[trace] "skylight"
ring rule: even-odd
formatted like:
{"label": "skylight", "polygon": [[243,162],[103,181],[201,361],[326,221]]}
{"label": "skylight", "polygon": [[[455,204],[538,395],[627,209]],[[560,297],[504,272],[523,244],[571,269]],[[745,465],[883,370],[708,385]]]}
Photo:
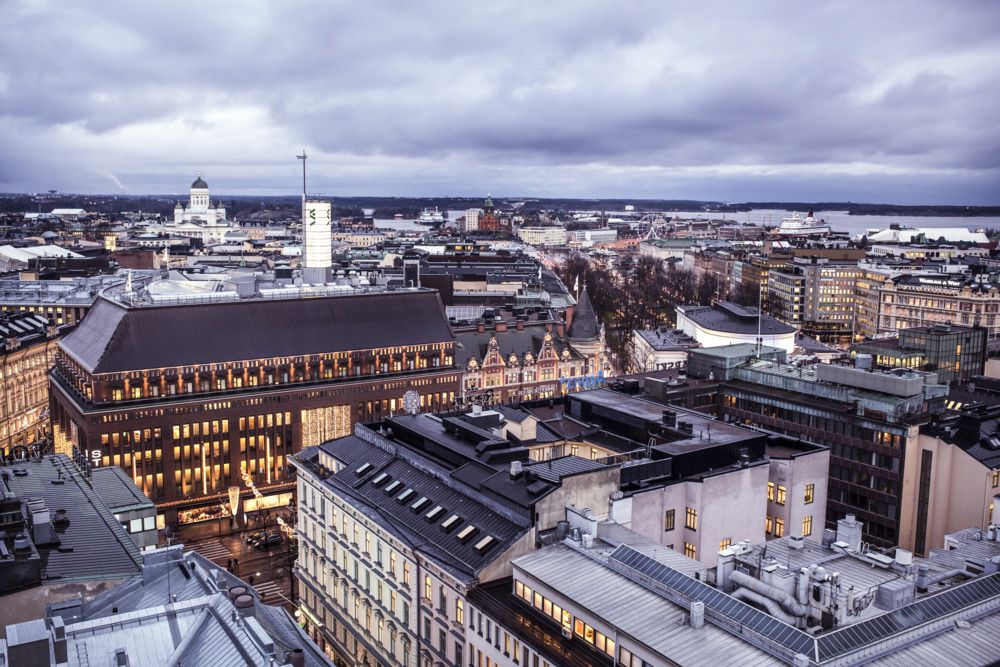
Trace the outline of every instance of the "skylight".
{"label": "skylight", "polygon": [[469,524],[464,528],[456,535],[457,539],[458,539],[464,543],[468,541],[478,533],[478,528],[471,524]]}
{"label": "skylight", "polygon": [[370,463],[366,463],[361,466],[355,471],[358,476],[362,476],[374,467]]}
{"label": "skylight", "polygon": [[444,508],[441,505],[436,506],[425,515],[425,518],[429,521],[433,522],[435,520],[444,512]]}
{"label": "skylight", "polygon": [[403,487],[403,483],[397,480],[388,485],[384,490],[386,494],[391,495]]}
{"label": "skylight", "polygon": [[408,489],[401,494],[397,498],[398,502],[403,503],[407,502],[415,493],[413,489]]}
{"label": "skylight", "polygon": [[496,539],[492,536],[487,535],[475,544],[474,548],[477,554],[481,555],[484,553],[496,543]]}
{"label": "skylight", "polygon": [[412,504],[411,509],[412,511],[417,512],[421,511],[430,501],[426,497],[422,497]]}
{"label": "skylight", "polygon": [[392,478],[388,474],[383,472],[383,473],[379,474],[376,478],[371,481],[372,485],[379,487],[387,482]]}

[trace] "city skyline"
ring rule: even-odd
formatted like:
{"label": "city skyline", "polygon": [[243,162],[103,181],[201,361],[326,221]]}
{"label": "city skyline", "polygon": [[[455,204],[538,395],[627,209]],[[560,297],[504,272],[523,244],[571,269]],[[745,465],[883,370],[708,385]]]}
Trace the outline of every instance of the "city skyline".
{"label": "city skyline", "polygon": [[180,194],[199,168],[217,193],[293,195],[301,191],[300,150],[308,151],[309,191],[332,195],[465,196],[496,195],[738,201],[866,201],[895,204],[996,205],[1000,169],[995,82],[1000,70],[1000,9],[988,3],[850,3],[816,7],[781,2],[762,9],[737,3],[685,8],[552,3],[526,11],[505,2],[482,9],[442,2],[405,7],[301,5],[279,12],[266,4],[232,9],[175,2],[168,8],[130,7],[119,12],[88,2],[57,10],[42,3],[16,2],[0,32],[7,46],[0,58],[0,138],[7,156],[0,166],[0,191]]}

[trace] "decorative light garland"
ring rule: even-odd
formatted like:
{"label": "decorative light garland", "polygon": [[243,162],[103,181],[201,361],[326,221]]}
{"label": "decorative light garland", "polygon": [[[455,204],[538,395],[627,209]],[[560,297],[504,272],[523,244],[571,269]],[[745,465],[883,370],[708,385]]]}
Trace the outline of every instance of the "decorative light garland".
{"label": "decorative light garland", "polygon": [[241,475],[244,482],[251,490],[256,498],[262,498],[263,494],[258,490],[247,470],[246,461],[241,462]]}

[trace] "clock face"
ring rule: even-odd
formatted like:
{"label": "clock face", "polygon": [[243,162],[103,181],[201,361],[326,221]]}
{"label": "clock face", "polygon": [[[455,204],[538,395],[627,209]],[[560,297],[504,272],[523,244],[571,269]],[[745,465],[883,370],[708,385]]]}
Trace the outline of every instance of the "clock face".
{"label": "clock face", "polygon": [[402,406],[409,414],[415,414],[419,409],[420,402],[418,392],[411,390],[405,393],[402,399]]}

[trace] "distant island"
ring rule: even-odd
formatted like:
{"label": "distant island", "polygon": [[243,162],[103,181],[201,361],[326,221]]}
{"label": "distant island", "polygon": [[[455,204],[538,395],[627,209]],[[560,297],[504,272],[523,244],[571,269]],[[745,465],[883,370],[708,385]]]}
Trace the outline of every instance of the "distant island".
{"label": "distant island", "polygon": [[[725,202],[690,200],[544,198],[494,197],[497,208],[504,210],[519,209],[526,211],[565,211],[599,210],[603,205],[608,212],[620,212],[630,205],[636,211],[679,211],[715,213],[744,213],[751,210],[820,211],[845,211],[849,215],[968,217],[1000,216],[1000,206],[902,205],[846,202]],[[170,216],[177,201],[188,195],[94,195],[53,193],[35,194],[0,194],[0,213],[47,211],[53,208],[81,208],[93,212],[116,213],[128,209]],[[365,209],[375,209],[377,217],[384,218],[399,214],[409,218],[423,210],[435,207],[442,211],[461,211],[482,206],[485,197],[426,197],[340,196],[334,194],[320,197],[332,201],[338,216]],[[242,196],[221,194],[213,196],[213,200],[224,203],[230,217],[243,217],[266,211],[298,211],[301,201],[299,196]]]}

